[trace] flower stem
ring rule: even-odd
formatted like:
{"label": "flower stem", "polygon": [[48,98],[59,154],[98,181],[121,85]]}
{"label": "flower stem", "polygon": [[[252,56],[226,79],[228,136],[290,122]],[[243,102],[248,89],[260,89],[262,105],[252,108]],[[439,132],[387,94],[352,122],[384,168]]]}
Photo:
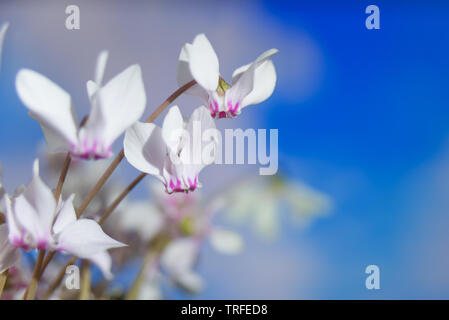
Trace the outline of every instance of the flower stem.
{"label": "flower stem", "polygon": [[[69,152],[68,152],[65,159],[58,182],[57,186],[54,193],[56,201],[58,201],[61,194],[63,185],[65,181],[70,165],[71,161],[71,156]],[[88,118],[86,115],[82,120],[80,124],[80,127],[84,126]]]}
{"label": "flower stem", "polygon": [[[108,179],[124,157],[124,150],[122,149],[91,190],[88,194],[85,199],[80,206],[77,211],[77,217],[79,218],[84,212],[90,203],[101,188]],[[167,107],[177,98],[183,93],[197,83],[193,80],[178,89],[163,102],[149,117],[145,122],[153,122],[163,111]]]}
{"label": "flower stem", "polygon": [[8,274],[8,270],[3,271],[5,272],[0,273],[0,298],[1,298],[3,291],[4,288],[7,280]]}
{"label": "flower stem", "polygon": [[61,194],[63,185],[65,181],[70,165],[71,161],[71,157],[69,153],[67,153],[60,176],[58,182],[57,186],[55,190],[54,196],[56,200],[57,201],[58,201]]}
{"label": "flower stem", "polygon": [[79,296],[79,300],[89,300],[91,288],[91,274],[89,266],[89,261],[87,260],[83,260],[82,263],[81,285],[80,295]]}
{"label": "flower stem", "polygon": [[69,265],[73,265],[76,261],[78,257],[72,257],[61,269],[57,276],[50,285],[43,297],[46,300],[50,298],[53,293],[57,288],[59,286],[65,275],[66,270]]}
{"label": "flower stem", "polygon": [[23,299],[30,300],[34,300],[37,287],[38,284],[40,271],[45,253],[45,250],[39,250],[38,258],[37,259],[33,272],[32,278],[28,287],[24,294]]}

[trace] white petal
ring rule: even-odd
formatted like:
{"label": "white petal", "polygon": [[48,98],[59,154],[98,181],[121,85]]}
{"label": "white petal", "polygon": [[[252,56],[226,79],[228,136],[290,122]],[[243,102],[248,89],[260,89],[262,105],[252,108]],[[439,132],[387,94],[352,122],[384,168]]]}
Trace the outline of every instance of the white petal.
{"label": "white petal", "polygon": [[140,66],[134,65],[128,68],[115,77],[103,87],[97,91],[92,102],[92,106],[91,113],[84,128],[87,139],[92,143],[95,141],[101,144],[104,149],[109,148],[112,144],[122,133],[139,119],[145,110],[146,98]]}
{"label": "white petal", "polygon": [[215,228],[210,235],[210,240],[213,247],[218,251],[225,254],[236,254],[241,252],[243,248],[243,241],[241,237],[236,233],[231,231],[218,228]]}
{"label": "white petal", "polygon": [[100,88],[103,80],[105,70],[109,54],[108,51],[102,51],[98,56],[96,64],[95,77],[95,81],[89,80],[86,84],[88,95],[89,98],[91,102],[94,95]]}
{"label": "white petal", "polygon": [[200,34],[195,37],[191,47],[189,47],[188,52],[189,66],[191,74],[200,86],[209,91],[214,91],[217,89],[219,77],[219,62],[216,54],[212,46],[204,34]]}
{"label": "white petal", "polygon": [[215,135],[211,137],[213,140],[203,140],[203,134],[207,131],[216,129],[215,123],[214,119],[210,116],[210,112],[205,106],[200,106],[193,111],[186,128],[189,136],[189,144],[186,142],[181,143],[184,147],[180,154],[181,160],[186,166],[187,170],[192,172],[193,178],[207,165],[212,163],[207,159],[203,158],[202,153],[210,143],[214,149],[212,161],[215,159],[216,148],[218,147],[218,137]]}
{"label": "white petal", "polygon": [[[188,43],[186,43],[181,50],[179,57],[177,76],[178,85],[181,87],[186,84],[193,80],[194,80],[192,75],[190,71],[188,52],[192,45]],[[184,93],[195,96],[207,103],[208,101],[208,96],[209,96],[207,91],[197,84],[196,84]]]}
{"label": "white petal", "polygon": [[12,246],[9,241],[8,236],[8,228],[5,223],[0,226],[0,273],[13,266],[17,264],[20,260],[20,250]]}
{"label": "white petal", "polygon": [[196,273],[192,272],[186,272],[178,275],[175,279],[176,282],[182,287],[188,291],[192,293],[197,293],[201,291],[204,287],[204,282],[202,278]]}
{"label": "white petal", "polygon": [[87,80],[86,86],[89,99],[91,102],[92,104],[92,100],[94,95],[98,90],[101,87],[98,84],[91,80],[89,80],[88,82]]}
{"label": "white petal", "polygon": [[53,129],[44,125],[37,116],[30,112],[29,115],[34,119],[39,122],[40,125],[47,143],[48,151],[51,152],[65,152],[67,151],[69,147],[66,139]]}
{"label": "white petal", "polygon": [[[251,64],[241,67],[234,72],[232,82],[232,87],[227,92],[227,100],[230,99],[234,103],[238,102],[243,103],[240,108],[254,103],[263,101],[270,96],[274,89],[276,79],[276,75],[273,64],[271,63],[266,64],[271,56],[278,52],[277,49],[270,49],[262,54]],[[250,97],[246,101],[246,99],[249,95]]]}
{"label": "white petal", "polygon": [[126,131],[124,142],[124,150],[127,161],[137,169],[155,176],[161,179],[161,174],[164,163],[166,152],[166,147],[162,137],[161,129],[152,123],[146,123],[138,122]]}
{"label": "white petal", "polygon": [[106,66],[109,54],[108,51],[105,50],[101,52],[100,53],[97,59],[95,74],[95,83],[99,86],[101,86],[103,79]]}
{"label": "white petal", "polygon": [[103,275],[107,280],[111,280],[113,277],[111,270],[112,265],[112,261],[111,257],[107,251],[103,251],[88,257],[87,259],[91,261],[99,268]]}
{"label": "white petal", "polygon": [[11,200],[8,194],[3,199],[5,205],[6,211],[6,222],[8,226],[9,234],[9,240],[12,244],[13,243],[20,241],[22,233],[15,216],[13,212]]}
{"label": "white petal", "polygon": [[73,194],[69,196],[69,198],[65,201],[64,201],[56,219],[53,226],[53,231],[54,233],[58,233],[68,226],[73,223],[77,220],[75,209],[73,205],[73,202],[75,195]]}
{"label": "white petal", "polygon": [[33,207],[34,211],[38,214],[38,220],[42,226],[43,230],[50,230],[56,211],[56,202],[53,194],[49,187],[42,181],[39,175],[39,162],[37,158],[33,165],[33,176],[32,180],[29,184],[24,190],[23,194],[29,204]]}
{"label": "white petal", "polygon": [[0,28],[0,69],[1,71],[2,52],[3,44],[6,33],[9,27],[9,23],[4,23]]}
{"label": "white petal", "polygon": [[50,240],[50,229],[45,229],[39,218],[38,214],[32,206],[31,206],[23,195],[19,195],[12,204],[12,208],[16,219],[17,225],[20,225],[29,235],[31,237],[32,243],[26,243],[32,246],[37,246],[38,243],[47,244]]}
{"label": "white petal", "polygon": [[77,143],[77,120],[73,109],[70,95],[65,91],[50,80],[42,75],[34,71],[26,69],[21,69],[17,75],[16,80],[16,88],[19,96],[24,104],[41,124],[49,128],[63,140],[67,142],[67,148]]}
{"label": "white petal", "polygon": [[253,90],[243,99],[242,104],[242,108],[251,105],[257,104],[262,102],[269,98],[272,94],[275,88],[277,78],[275,68],[273,62],[270,60],[264,62],[255,69],[254,75],[254,79]]}
{"label": "white petal", "polygon": [[193,77],[190,72],[189,63],[189,56],[188,52],[192,46],[190,43],[186,43],[182,48],[178,59],[179,60],[178,65],[177,76],[178,86],[180,87],[184,85],[193,80],[194,80]]}
{"label": "white petal", "polygon": [[162,127],[162,136],[166,144],[172,152],[177,153],[180,142],[183,132],[184,125],[184,121],[181,113],[178,106],[174,106],[169,109],[167,114],[164,119]]}
{"label": "white petal", "polygon": [[58,243],[57,245],[59,249],[70,253],[81,258],[88,258],[91,256],[111,248],[123,247],[125,245],[113,239],[104,233],[100,226],[96,221],[89,219],[80,219],[68,226],[61,232],[57,235]]}

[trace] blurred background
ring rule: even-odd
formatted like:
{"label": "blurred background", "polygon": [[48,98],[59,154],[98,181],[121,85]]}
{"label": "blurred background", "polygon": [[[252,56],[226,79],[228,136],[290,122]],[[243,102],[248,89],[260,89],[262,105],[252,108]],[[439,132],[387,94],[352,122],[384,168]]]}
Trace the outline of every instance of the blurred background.
{"label": "blurred background", "polygon": [[[0,23],[7,21],[11,24],[4,43],[2,71],[0,75],[0,156],[6,189],[11,193],[17,185],[30,181],[32,160],[38,156],[43,137],[39,125],[28,116],[15,91],[14,80],[18,69],[27,67],[44,74],[71,93],[80,117],[90,110],[84,84],[93,77],[97,54],[104,49],[110,50],[106,81],[132,63],[139,63],[142,67],[148,101],[145,117],[176,89],[176,71],[179,52],[184,42],[191,42],[196,34],[204,32],[217,52],[223,77],[229,81],[234,69],[253,60],[268,48],[279,48],[279,53],[273,59],[278,75],[278,84],[272,97],[260,105],[248,107],[236,120],[221,120],[216,123],[219,128],[254,128],[279,129],[279,173],[292,184],[306,185],[326,198],[326,212],[305,224],[291,224],[292,210],[285,202],[275,208],[280,220],[276,236],[262,238],[249,223],[235,226],[225,216],[217,218],[241,233],[245,241],[245,252],[235,256],[222,256],[204,245],[197,269],[206,281],[205,289],[193,297],[169,286],[164,289],[169,298],[238,299],[248,298],[309,299],[449,298],[449,199],[448,195],[449,160],[449,3],[445,1],[316,1],[309,3],[302,1],[130,1],[71,0],[49,1],[1,0],[0,5]],[[201,175],[205,197],[227,186],[232,189],[235,179],[247,174],[257,174],[258,166],[228,166],[208,167]],[[69,31],[65,27],[65,7],[74,4],[80,7],[81,29]],[[380,9],[380,30],[367,30],[365,7],[375,3]],[[380,268],[380,290],[367,290],[365,268],[372,263]],[[136,175],[136,170],[124,161],[115,175],[127,183]],[[183,96],[176,102],[188,116],[198,102],[194,97]],[[148,194],[148,187],[142,183],[130,197],[143,200]],[[120,151],[120,138],[113,150]]]}

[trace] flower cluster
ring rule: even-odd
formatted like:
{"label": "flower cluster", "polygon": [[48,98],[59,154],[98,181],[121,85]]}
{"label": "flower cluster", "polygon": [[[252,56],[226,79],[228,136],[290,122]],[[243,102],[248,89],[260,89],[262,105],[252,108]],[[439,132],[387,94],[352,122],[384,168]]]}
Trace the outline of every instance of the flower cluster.
{"label": "flower cluster", "polygon": [[[98,295],[113,298],[161,298],[161,278],[168,277],[172,283],[190,292],[198,292],[204,285],[201,276],[194,270],[202,245],[206,242],[223,254],[237,254],[243,250],[243,241],[238,234],[217,225],[214,218],[217,213],[229,208],[229,200],[237,206],[241,201],[235,196],[200,198],[197,190],[201,185],[199,178],[200,172],[215,160],[219,143],[215,121],[221,118],[236,118],[244,107],[262,102],[272,95],[276,82],[276,72],[271,58],[278,50],[271,49],[263,53],[254,61],[235,70],[230,86],[220,75],[217,55],[204,34],[198,34],[193,41],[182,46],[178,63],[178,89],[172,97],[185,93],[198,97],[202,104],[185,120],[178,105],[171,106],[172,98],[163,103],[145,122],[140,119],[145,111],[147,100],[141,68],[138,64],[131,65],[103,85],[103,80],[109,53],[103,50],[97,58],[93,80],[87,81],[87,96],[91,112],[80,121],[76,113],[70,94],[44,75],[29,69],[21,69],[16,75],[16,89],[19,98],[42,129],[46,141],[44,175],[39,170],[39,159],[34,161],[31,180],[27,186],[20,186],[11,194],[5,191],[0,181],[0,296],[14,298],[51,298],[74,297],[72,293],[59,286],[61,278],[52,278],[53,274],[80,259],[84,260],[82,273],[90,271],[87,261],[99,268],[103,277],[92,282],[106,281],[106,285],[96,286],[95,294],[84,281],[79,298],[89,298]],[[117,184],[104,185],[124,157],[141,174],[124,189]],[[151,185],[151,200],[126,202],[126,196],[148,174],[157,178]],[[130,271],[128,266],[131,261],[139,261],[141,266],[135,281],[125,287],[120,281],[121,273]],[[124,134],[123,149],[108,163],[113,154],[113,144]],[[161,126],[152,123],[162,110],[169,107]],[[0,29],[0,58],[4,38],[9,25],[5,23]],[[45,182],[45,167],[48,175],[59,182],[53,189]],[[32,260],[33,272],[20,260],[22,256]],[[84,161],[90,159],[106,159],[99,162]],[[56,272],[45,273],[47,266]],[[3,285],[7,276],[8,286]],[[270,199],[267,191],[265,199]]]}

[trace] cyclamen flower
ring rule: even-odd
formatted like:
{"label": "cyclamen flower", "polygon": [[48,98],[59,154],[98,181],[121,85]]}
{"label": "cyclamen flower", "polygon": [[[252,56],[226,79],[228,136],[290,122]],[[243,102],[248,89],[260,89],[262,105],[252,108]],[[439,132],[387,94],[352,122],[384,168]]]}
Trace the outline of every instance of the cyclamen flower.
{"label": "cyclamen flower", "polygon": [[205,102],[209,107],[212,118],[233,118],[240,114],[242,109],[247,106],[260,103],[269,98],[274,90],[276,82],[276,74],[274,66],[272,62],[269,58],[279,51],[276,49],[271,49],[263,53],[253,62],[243,66],[235,70],[232,76],[232,86],[228,85],[220,76],[219,69],[219,62],[216,53],[208,40],[204,34],[199,34],[195,38],[192,44],[186,43],[180,52],[178,70],[178,83],[180,87],[195,79],[197,84],[187,91],[187,93],[196,96]]}
{"label": "cyclamen flower", "polygon": [[[162,251],[160,265],[171,280],[190,292],[199,292],[203,286],[203,279],[195,270],[195,265],[202,245],[208,240],[212,248],[223,254],[239,254],[243,249],[243,241],[239,234],[215,225],[212,220],[213,216],[222,207],[223,201],[203,203],[200,198],[198,193],[182,193],[168,194],[157,187],[155,183],[151,183],[153,201],[142,201],[133,203],[124,210],[118,218],[117,224],[127,231],[138,235],[142,242],[147,243],[152,239],[163,233],[171,238],[166,248]],[[159,265],[153,265],[152,269],[147,271],[147,278],[150,288],[154,288],[154,273]]]}
{"label": "cyclamen flower", "polygon": [[[198,178],[199,172],[207,165],[213,162],[217,145],[217,139],[215,139],[215,124],[204,105],[194,110],[187,124],[185,124],[178,107],[174,105],[165,117],[162,128],[152,123],[144,123],[138,122],[126,131],[124,142],[124,152],[129,163],[139,170],[157,177],[165,186],[167,193],[192,191],[200,186]],[[207,155],[208,159],[202,159]]]}
{"label": "cyclamen flower", "polygon": [[88,93],[91,104],[91,111],[87,121],[83,127],[79,126],[77,117],[73,108],[72,99],[68,93],[43,75],[31,70],[25,69],[20,70],[16,79],[16,86],[18,94],[24,104],[30,111],[30,115],[40,123],[47,141],[52,151],[61,152],[70,152],[72,156],[86,159],[91,158],[97,159],[111,157],[111,145],[123,132],[140,118],[144,111],[146,103],[146,99],[140,66],[132,65],[112,79],[103,88],[101,84],[107,59],[107,52],[102,52],[98,58],[96,71],[95,82],[90,80],[87,84]]}
{"label": "cyclamen flower", "polygon": [[236,223],[248,223],[253,227],[257,234],[267,239],[272,239],[280,233],[281,225],[281,218],[280,213],[286,211],[290,214],[292,224],[306,226],[315,219],[328,213],[332,206],[332,200],[326,195],[317,191],[306,185],[296,181],[291,181],[278,174],[269,178],[254,177],[235,184],[233,189],[223,194],[223,201],[226,202],[226,211],[230,220]]}
{"label": "cyclamen flower", "polygon": [[125,245],[107,236],[96,221],[89,219],[77,219],[73,204],[74,194],[64,201],[60,200],[56,202],[50,188],[44,184],[39,175],[38,161],[36,158],[33,168],[33,178],[30,184],[13,197],[5,194],[6,215],[9,232],[9,240],[13,246],[27,250],[36,249],[65,252],[76,256],[80,258],[89,259],[100,267],[106,276],[110,275],[111,260],[106,250],[123,246]]}
{"label": "cyclamen flower", "polygon": [[9,23],[4,23],[0,28],[0,68],[1,70],[1,66],[2,50],[3,44],[5,36],[9,26]]}

